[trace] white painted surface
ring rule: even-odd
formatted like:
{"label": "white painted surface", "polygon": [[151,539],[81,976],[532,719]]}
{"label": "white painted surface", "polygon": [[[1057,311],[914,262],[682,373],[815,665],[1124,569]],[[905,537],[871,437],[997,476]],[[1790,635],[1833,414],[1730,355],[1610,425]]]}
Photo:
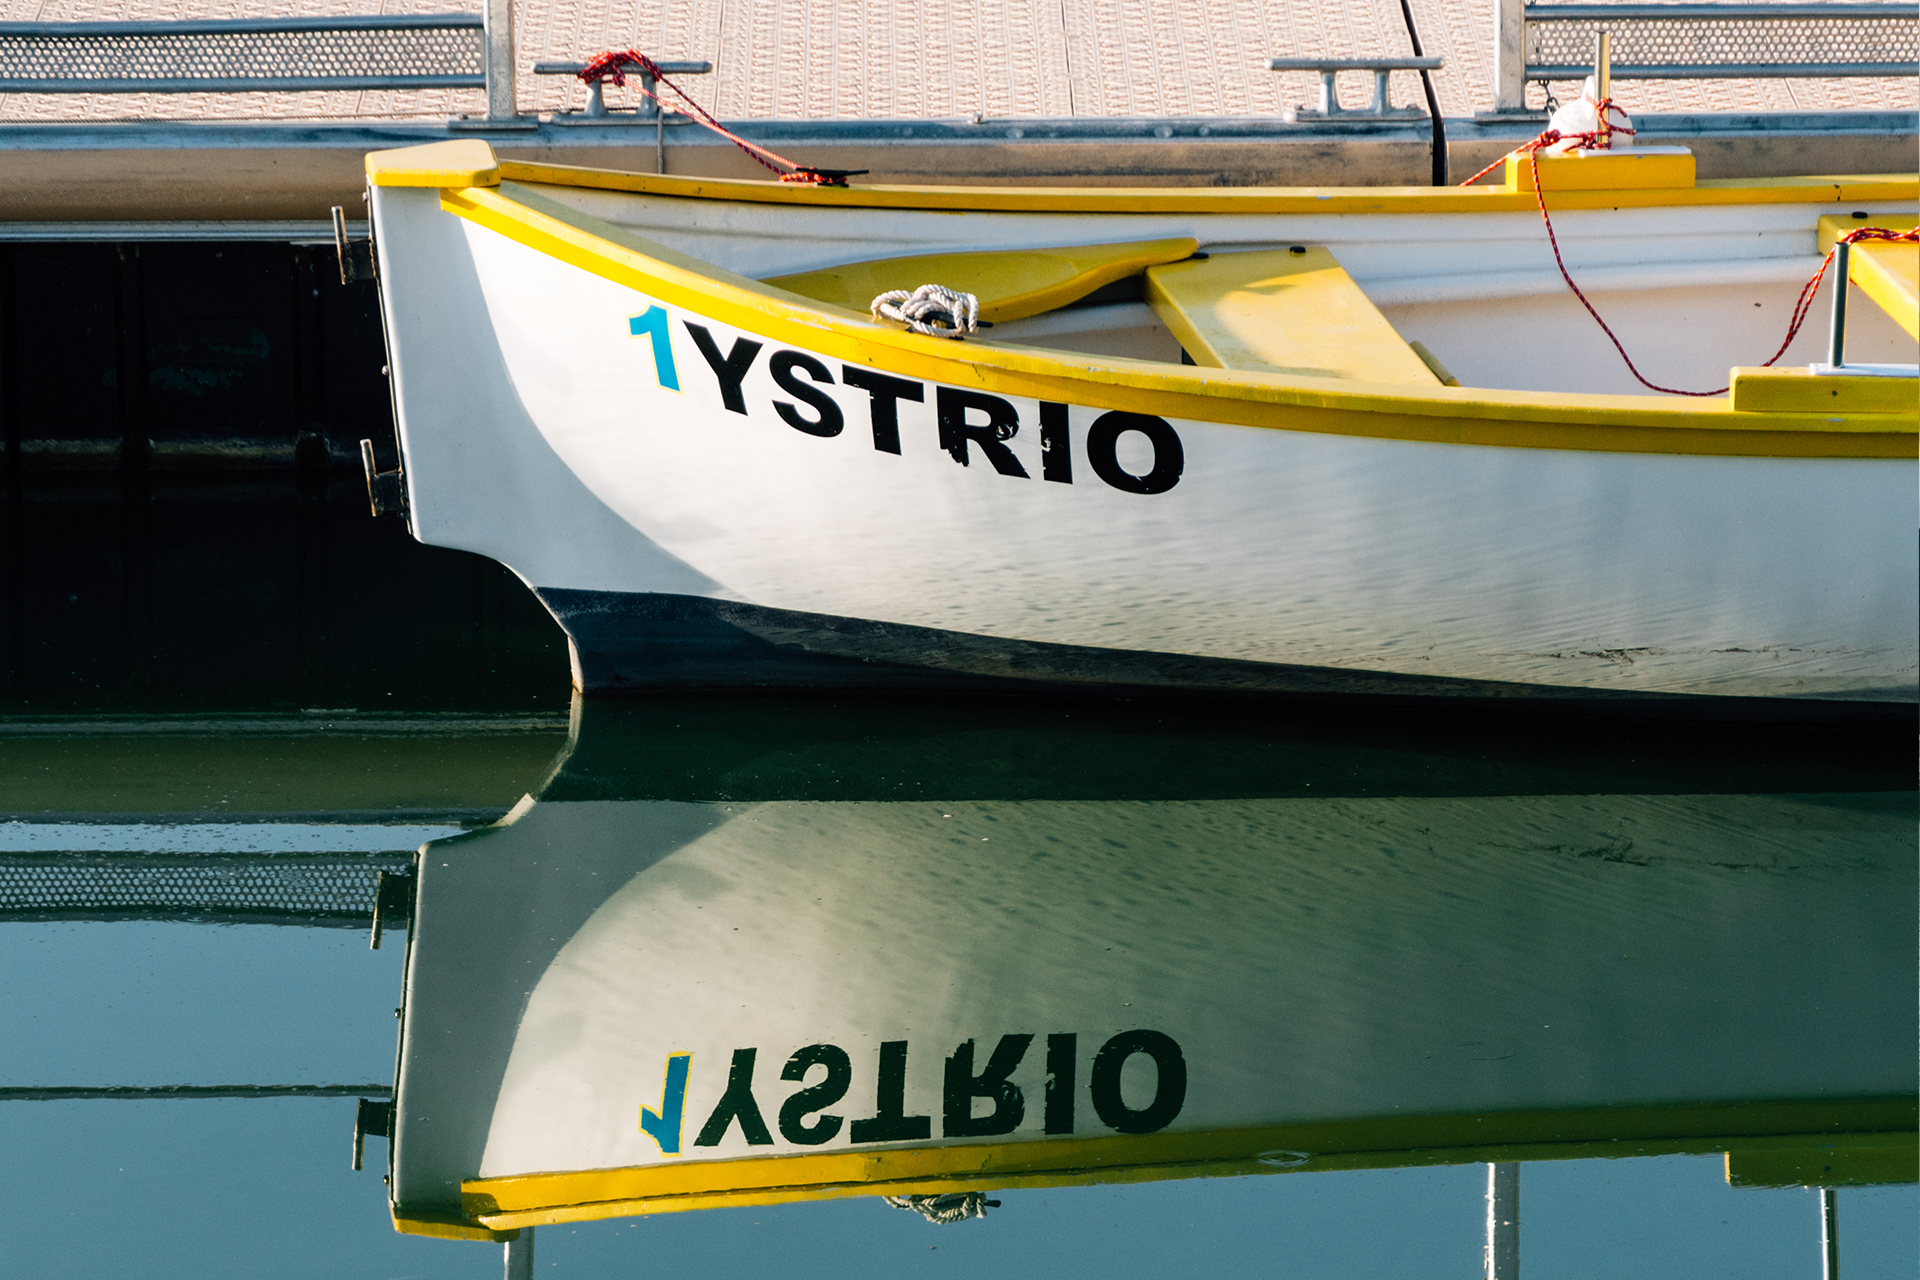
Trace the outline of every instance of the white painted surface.
{"label": "white painted surface", "polygon": [[[657,385],[650,344],[627,327],[653,300],[439,212],[432,193],[379,191],[379,225],[416,531],[424,540],[488,553],[537,586],[701,594],[797,610],[1037,641],[1592,688],[1741,695],[1911,697],[1916,672],[1915,499],[1909,462],[1580,453],[1386,441],[1175,422],[1187,459],[1178,486],[1157,496],[1118,492],[1089,473],[1084,440],[1094,410],[1072,409],[1074,484],[1041,481],[1035,403],[1015,401],[1024,429],[1007,444],[1031,478],[999,476],[976,451],[962,468],[937,446],[933,401],[900,404],[901,455],[874,449],[864,391],[831,385],[846,428],[831,439],[802,433],[777,417],[768,343],[743,383],[748,414],[730,413],[684,322],[706,323],[724,353],[741,333],[674,310],[669,328],[681,391]],[[1742,272],[1785,278],[1778,254],[1804,261],[1817,209],[1630,210],[1586,217],[1586,257],[1615,267],[1674,260],[1703,280],[1709,245]],[[1444,235],[1459,251],[1435,278],[1530,252],[1519,216],[1209,221],[1209,242],[1333,241],[1354,274],[1406,279]],[[740,271],[795,270],[857,256],[821,237],[859,234],[859,219],[818,226],[818,211],[730,205],[572,192],[569,201],[659,234],[666,209],[707,220],[661,238]],[[1464,378],[1528,342],[1570,377],[1602,365],[1584,353],[1597,335],[1572,301],[1559,297],[1469,305],[1447,333],[1411,329]],[[884,250],[889,233],[922,252],[943,242],[1042,245],[1185,233],[1183,220],[906,214],[876,220],[864,256]],[[1608,295],[1642,340],[1652,327],[1722,372],[1763,321],[1727,321],[1711,289],[1692,310],[1661,291]],[[1788,286],[1739,278],[1723,300]]]}
{"label": "white painted surface", "polygon": [[[436,881],[423,880],[414,975],[459,975],[465,950],[499,944],[485,902],[574,896],[587,879],[550,855],[562,846],[591,866],[601,904],[565,939],[528,938],[537,973],[498,958],[531,993],[493,1006],[518,1024],[490,1108],[458,1108],[488,1126],[481,1176],[850,1148],[847,1130],[822,1147],[798,1147],[778,1135],[782,1064],[801,1045],[838,1044],[852,1057],[853,1090],[829,1112],[851,1119],[874,1114],[878,1043],[908,1040],[906,1107],[941,1133],[942,1058],[967,1038],[976,1040],[976,1069],[1004,1033],[1036,1034],[1014,1079],[1026,1095],[1026,1120],[1002,1141],[1040,1138],[1045,1035],[1078,1035],[1076,1134],[1107,1135],[1086,1098],[1091,1056],[1113,1033],[1155,1028],[1179,1042],[1189,1071],[1188,1100],[1168,1132],[1357,1118],[1899,1093],[1911,1086],[1911,1047],[1897,1035],[1854,1034],[1861,1019],[1910,1017],[1911,979],[1870,961],[1911,926],[1869,904],[1911,882],[1910,833],[1891,809],[1820,797],[1516,797],[1239,801],[670,804],[662,802],[539,803],[474,851],[451,846],[438,875],[450,900],[473,899],[476,919],[432,915]],[[441,1025],[411,1051],[401,1113],[438,1117],[467,1082],[458,1045],[501,1029]],[[754,1092],[775,1142],[749,1148],[736,1124],[716,1147],[692,1145],[723,1092],[734,1050],[756,1048]],[[666,1057],[692,1054],[681,1156],[667,1157],[637,1127],[640,1106],[659,1108]],[[1153,1071],[1136,1058],[1122,1088],[1134,1108],[1152,1096]]]}

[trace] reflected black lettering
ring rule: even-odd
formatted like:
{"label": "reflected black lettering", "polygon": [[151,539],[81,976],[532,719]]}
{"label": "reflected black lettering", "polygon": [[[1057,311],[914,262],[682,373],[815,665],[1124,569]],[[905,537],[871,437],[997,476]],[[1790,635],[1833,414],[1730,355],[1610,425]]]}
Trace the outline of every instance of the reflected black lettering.
{"label": "reflected black lettering", "polygon": [[930,1116],[904,1116],[904,1096],[908,1041],[893,1041],[880,1044],[876,1099],[876,1114],[872,1117],[852,1122],[848,1131],[852,1143],[862,1143],[928,1139],[931,1135]]}
{"label": "reflected black lettering", "polygon": [[841,1047],[829,1044],[814,1044],[796,1051],[782,1070],[782,1080],[802,1081],[814,1066],[825,1066],[826,1076],[818,1082],[796,1091],[782,1105],[778,1119],[780,1134],[790,1143],[808,1146],[824,1144],[839,1134],[845,1121],[839,1115],[822,1115],[811,1125],[803,1123],[806,1117],[840,1101],[850,1088],[852,1072],[849,1056]]}
{"label": "reflected black lettering", "polygon": [[1074,1131],[1077,1052],[1077,1035],[1070,1033],[1054,1033],[1047,1037],[1046,1060],[1047,1074],[1044,1095],[1044,1131],[1048,1134],[1070,1134]]}
{"label": "reflected black lettering", "polygon": [[[990,1057],[984,1071],[974,1076],[975,1042],[970,1039],[957,1047],[945,1063],[943,1099],[943,1134],[948,1137],[996,1135],[1012,1132],[1024,1118],[1023,1091],[1009,1079],[1034,1038],[1032,1034],[1004,1034]],[[976,1096],[992,1101],[992,1111],[984,1117],[972,1116],[972,1104]]]}
{"label": "reflected black lettering", "polygon": [[718,1145],[725,1136],[730,1125],[737,1119],[748,1145],[771,1145],[773,1141],[750,1088],[757,1049],[746,1048],[734,1050],[726,1091],[695,1139],[694,1146],[710,1147]]}
{"label": "reflected black lettering", "polygon": [[[1150,1133],[1165,1127],[1177,1116],[1184,1104],[1187,1085],[1187,1069],[1181,1049],[1172,1038],[1160,1032],[1145,1029],[1122,1032],[1109,1039],[1096,1054],[1090,1074],[1090,1098],[1101,1122],[1126,1135]],[[1157,1066],[1155,1095],[1147,1107],[1137,1110],[1126,1107],[1121,1090],[1121,1075],[1126,1061],[1137,1052],[1149,1055]]]}

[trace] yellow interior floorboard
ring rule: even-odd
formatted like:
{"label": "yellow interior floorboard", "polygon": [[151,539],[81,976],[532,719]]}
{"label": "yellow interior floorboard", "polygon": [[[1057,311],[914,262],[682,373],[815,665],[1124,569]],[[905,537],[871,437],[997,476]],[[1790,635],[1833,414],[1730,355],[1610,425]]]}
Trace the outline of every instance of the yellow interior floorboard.
{"label": "yellow interior floorboard", "polygon": [[898,289],[911,290],[930,283],[977,295],[981,319],[996,323],[1020,319],[1065,306],[1110,283],[1138,273],[1145,268],[1190,257],[1197,245],[1191,237],[1149,241],[1047,249],[946,253],[874,260],[766,279],[764,283],[819,301],[865,312],[876,295]]}
{"label": "yellow interior floorboard", "polygon": [[1372,303],[1327,249],[1311,247],[1296,249],[1221,254],[1148,269],[1147,300],[1196,364],[1220,368],[1432,386],[1441,381]]}

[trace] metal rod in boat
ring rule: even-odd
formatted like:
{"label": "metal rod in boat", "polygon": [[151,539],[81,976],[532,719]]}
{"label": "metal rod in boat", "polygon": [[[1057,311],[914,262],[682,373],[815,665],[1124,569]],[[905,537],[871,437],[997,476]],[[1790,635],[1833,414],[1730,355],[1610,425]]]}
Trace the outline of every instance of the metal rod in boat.
{"label": "metal rod in boat", "polygon": [[1485,1280],[1519,1280],[1519,1163],[1488,1163],[1488,1175],[1485,1262]]}
{"label": "metal rod in boat", "polygon": [[1837,1193],[1834,1187],[1818,1187],[1822,1224],[1823,1266],[1823,1280],[1839,1280],[1839,1249],[1837,1215]]}
{"label": "metal rod in boat", "polygon": [[1844,365],[1846,309],[1849,290],[1850,258],[1850,244],[1841,241],[1836,243],[1833,264],[1834,274],[1828,364],[1836,371]]}
{"label": "metal rod in boat", "polygon": [[[1605,103],[1610,95],[1610,33],[1604,30],[1596,33],[1595,63],[1596,97],[1598,102]],[[1601,122],[1602,132],[1606,132],[1604,117]]]}
{"label": "metal rod in boat", "polygon": [[503,1247],[505,1280],[531,1280],[533,1273],[534,1243],[534,1228],[522,1228],[518,1237],[505,1243]]}

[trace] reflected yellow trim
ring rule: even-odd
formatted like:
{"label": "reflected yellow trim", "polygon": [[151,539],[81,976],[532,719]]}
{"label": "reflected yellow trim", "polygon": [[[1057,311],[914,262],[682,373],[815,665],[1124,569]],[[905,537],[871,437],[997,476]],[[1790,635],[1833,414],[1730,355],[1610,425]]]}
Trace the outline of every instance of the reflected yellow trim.
{"label": "reflected yellow trim", "polygon": [[706,264],[514,184],[442,191],[442,208],[557,259],[689,312],[837,359],[902,375],[1016,396],[1225,424],[1373,438],[1590,451],[1752,456],[1911,458],[1915,449],[1915,422],[1901,415],[1770,414],[1758,419],[1730,412],[1729,401],[1406,386],[1228,370],[1206,370],[974,340],[958,343],[881,326],[862,314],[817,303]]}
{"label": "reflected yellow trim", "polygon": [[1735,1187],[1860,1186],[1912,1184],[1920,1180],[1920,1144],[1912,1131],[1901,1133],[1854,1135],[1843,1139],[1826,1135],[1787,1142],[1769,1143],[1726,1153],[1725,1168],[1727,1183]]}
{"label": "reflected yellow trim", "polygon": [[462,1183],[463,1211],[474,1221],[501,1228],[703,1208],[865,1196],[1135,1182],[1295,1171],[1328,1171],[1484,1162],[1886,1145],[1885,1133],[1911,1137],[1916,1109],[1912,1097],[1850,1101],[1592,1110],[1583,1112],[1401,1118],[1224,1131],[978,1144],[686,1162],[606,1170],[479,1179]]}
{"label": "reflected yellow trim", "polygon": [[487,1242],[509,1241],[519,1236],[518,1228],[494,1229],[452,1215],[401,1209],[390,1206],[394,1230],[399,1233],[430,1238]]}

